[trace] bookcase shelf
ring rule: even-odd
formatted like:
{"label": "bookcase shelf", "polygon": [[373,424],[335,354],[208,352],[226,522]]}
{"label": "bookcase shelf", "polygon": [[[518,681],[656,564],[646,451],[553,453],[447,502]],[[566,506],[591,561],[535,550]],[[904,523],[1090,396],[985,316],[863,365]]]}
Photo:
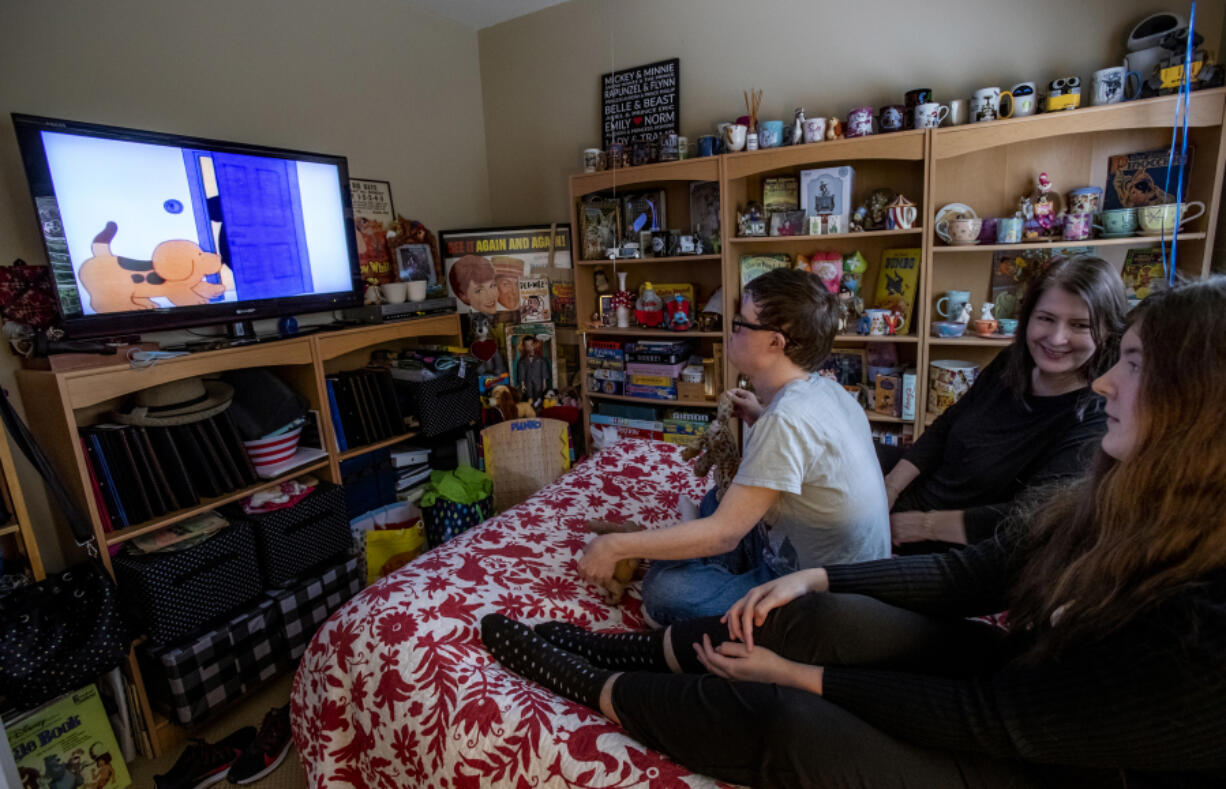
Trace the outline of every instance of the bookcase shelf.
{"label": "bookcase shelf", "polygon": [[767,245],[773,246],[792,243],[803,243],[808,246],[819,245],[830,242],[853,241],[868,238],[891,238],[915,236],[923,235],[923,228],[917,226],[912,228],[904,229],[880,230],[819,235],[731,237],[727,240],[729,244],[750,246]]}
{"label": "bookcase shelf", "polygon": [[687,255],[667,257],[651,257],[592,260],[581,260],[577,262],[581,266],[605,266],[609,267],[616,266],[642,264],[667,264],[713,262],[722,260],[722,256],[718,254],[705,254],[703,255]]}
{"label": "bookcase shelf", "polygon": [[[412,437],[412,432],[341,453],[336,448],[324,379],[327,370],[363,365],[374,348],[400,348],[423,339],[451,345],[460,341],[459,316],[447,314],[373,325],[167,359],[150,368],[134,369],[125,363],[68,372],[18,370],[16,376],[29,426],[71,494],[90,519],[98,544],[113,546],[255,493],[310,472],[329,482],[341,484],[340,460]],[[77,428],[101,421],[135,391],[172,381],[254,367],[268,367],[307,401],[307,408],[323,416],[318,422],[325,455],[277,476],[155,519],[108,533],[104,531]],[[133,649],[129,654],[126,672],[133,682],[140,713],[149,724],[154,755],[162,755],[186,738],[185,730],[153,711]],[[101,550],[100,559],[110,570],[110,552]],[[0,461],[7,457],[7,444],[0,442]],[[25,517],[22,504],[19,517]]]}
{"label": "bookcase shelf", "polygon": [[337,457],[339,461],[343,461],[385,448],[409,440],[418,436],[419,432],[414,430],[403,433],[399,435],[361,446],[348,449],[339,453]]}
{"label": "bookcase shelf", "polygon": [[[1170,245],[1172,240],[1170,236],[1165,237],[1136,235],[1122,238],[1097,238],[1078,241],[1060,241],[1006,244],[959,245],[953,246],[933,245],[933,253],[953,253],[986,252],[1044,249],[1059,249],[1073,247],[1106,247],[1115,246],[1148,247],[1160,244]],[[1181,242],[1203,241],[1207,237],[1205,232],[1180,232],[1176,241]]]}
{"label": "bookcase shelf", "polygon": [[710,408],[718,408],[718,402],[714,400],[682,399],[667,399],[607,394],[588,391],[585,396],[594,399],[612,400],[647,405],[670,406],[680,406]]}

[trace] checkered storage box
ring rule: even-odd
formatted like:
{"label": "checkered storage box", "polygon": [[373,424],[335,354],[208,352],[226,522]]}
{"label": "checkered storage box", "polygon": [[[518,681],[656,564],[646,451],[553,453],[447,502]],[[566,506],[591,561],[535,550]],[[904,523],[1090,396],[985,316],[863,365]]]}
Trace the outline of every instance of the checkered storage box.
{"label": "checkered storage box", "polygon": [[261,568],[268,587],[282,587],[313,568],[319,567],[352,549],[353,541],[349,527],[343,486],[320,481],[317,489],[290,507],[259,514],[245,514],[239,505],[226,509],[226,514],[236,520],[251,521]]}
{"label": "checkered storage box", "polygon": [[320,576],[305,580],[292,588],[268,593],[278,610],[289,657],[295,661],[302,655],[316,631],[339,606],[358,592],[363,586],[359,557],[353,556],[347,560],[324,571]]}
{"label": "checkered storage box", "polygon": [[155,702],[180,724],[187,725],[198,723],[219,706],[251,691],[289,666],[278,609],[272,600],[265,598],[253,608],[185,644],[170,647],[144,646],[140,651],[143,672]]}
{"label": "checkered storage box", "polygon": [[122,599],[138,624],[146,629],[151,641],[161,645],[181,642],[215,621],[227,616],[258,599],[265,587],[256,554],[256,546],[251,524],[235,523],[218,532],[200,545],[181,551],[144,554],[121,552],[112,561]]}

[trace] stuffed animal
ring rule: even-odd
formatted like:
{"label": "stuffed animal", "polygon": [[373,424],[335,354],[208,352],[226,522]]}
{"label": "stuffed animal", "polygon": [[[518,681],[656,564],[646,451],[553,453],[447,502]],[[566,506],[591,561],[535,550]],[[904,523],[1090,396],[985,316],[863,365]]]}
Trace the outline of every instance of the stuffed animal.
{"label": "stuffed animal", "polygon": [[498,385],[493,388],[490,397],[496,408],[501,413],[504,420],[508,421],[519,418],[532,418],[537,415],[531,405],[525,402],[520,402],[515,392],[511,387],[504,385]]}
{"label": "stuffed animal", "polygon": [[704,478],[711,469],[715,468],[716,497],[721,499],[737,473],[740,461],[740,447],[729,425],[733,415],[733,405],[729,392],[724,392],[720,398],[715,419],[695,444],[685,448],[682,453],[683,460],[699,459],[694,466],[695,475]]}
{"label": "stuffed animal", "polygon": [[[635,572],[641,563],[641,559],[633,558],[618,560],[614,570],[613,577],[607,584],[602,586],[602,594],[606,602],[611,605],[619,604],[626,588],[633,578]],[[598,535],[613,533],[625,533],[643,530],[642,526],[630,522],[618,523],[598,519],[588,520],[586,524],[589,531]]]}

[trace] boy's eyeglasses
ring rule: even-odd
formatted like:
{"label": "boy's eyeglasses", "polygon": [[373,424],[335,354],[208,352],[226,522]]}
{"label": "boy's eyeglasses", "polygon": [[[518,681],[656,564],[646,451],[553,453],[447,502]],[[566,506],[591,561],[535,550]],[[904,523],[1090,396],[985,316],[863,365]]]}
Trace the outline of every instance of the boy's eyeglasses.
{"label": "boy's eyeglasses", "polygon": [[732,320],[733,329],[735,334],[742,328],[758,331],[765,331],[776,332],[782,335],[789,343],[791,339],[787,332],[780,328],[768,325],[752,323],[741,318],[737,317]]}

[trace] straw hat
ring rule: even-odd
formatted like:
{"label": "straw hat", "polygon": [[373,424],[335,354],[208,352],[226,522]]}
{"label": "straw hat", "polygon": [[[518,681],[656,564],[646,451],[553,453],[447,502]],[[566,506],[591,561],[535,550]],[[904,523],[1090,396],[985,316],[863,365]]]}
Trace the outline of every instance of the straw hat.
{"label": "straw hat", "polygon": [[207,419],[228,409],[235,390],[225,382],[192,377],[159,385],[136,392],[133,404],[127,411],[113,413],[115,420],[125,424],[154,427],[189,424]]}

